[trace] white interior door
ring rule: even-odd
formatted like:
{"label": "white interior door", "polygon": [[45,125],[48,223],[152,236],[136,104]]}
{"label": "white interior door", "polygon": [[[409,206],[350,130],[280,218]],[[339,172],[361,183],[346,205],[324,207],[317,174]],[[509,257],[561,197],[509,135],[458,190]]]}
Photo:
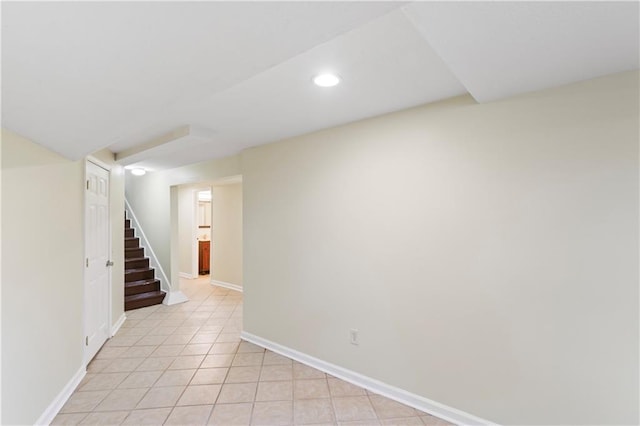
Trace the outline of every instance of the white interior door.
{"label": "white interior door", "polygon": [[110,277],[110,268],[108,264],[110,255],[109,220],[109,172],[87,160],[86,167],[85,228],[85,287],[84,296],[85,336],[85,362],[91,360],[106,341],[109,336]]}

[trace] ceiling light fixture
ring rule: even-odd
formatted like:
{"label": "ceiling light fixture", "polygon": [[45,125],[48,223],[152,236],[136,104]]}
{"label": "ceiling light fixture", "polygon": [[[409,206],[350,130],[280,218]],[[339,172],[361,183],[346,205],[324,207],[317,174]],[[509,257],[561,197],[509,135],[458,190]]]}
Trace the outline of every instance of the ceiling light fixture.
{"label": "ceiling light fixture", "polygon": [[136,176],[141,176],[146,174],[146,170],[143,168],[133,168],[135,169],[131,169],[131,173]]}
{"label": "ceiling light fixture", "polygon": [[335,86],[341,82],[341,78],[334,74],[327,73],[325,74],[320,74],[313,78],[313,82],[318,86],[323,87],[331,87]]}

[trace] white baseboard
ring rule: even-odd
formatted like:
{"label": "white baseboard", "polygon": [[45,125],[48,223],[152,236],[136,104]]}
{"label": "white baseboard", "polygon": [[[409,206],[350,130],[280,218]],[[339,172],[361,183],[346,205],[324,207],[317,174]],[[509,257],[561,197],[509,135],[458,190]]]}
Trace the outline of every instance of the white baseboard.
{"label": "white baseboard", "polygon": [[212,279],[211,279],[210,283],[215,286],[217,286],[229,289],[240,292],[243,292],[243,287],[235,284],[219,281]]}
{"label": "white baseboard", "polygon": [[163,301],[163,304],[168,305],[168,306],[176,304],[185,302],[189,300],[188,297],[178,290],[179,291],[171,291],[167,293]]}
{"label": "white baseboard", "polygon": [[386,397],[448,421],[458,425],[479,425],[496,426],[496,424],[460,410],[423,397],[344,368],[324,361],[244,331],[241,334],[241,339],[250,342],[317,369],[336,377]]}
{"label": "white baseboard", "polygon": [[53,420],[67,401],[86,374],[86,367],[83,365],[74,375],[62,390],[46,409],[35,423],[35,425],[49,425]]}
{"label": "white baseboard", "polygon": [[126,316],[124,312],[122,314],[116,323],[112,326],[110,331],[111,331],[110,337],[113,337],[118,331],[124,323],[126,319]]}
{"label": "white baseboard", "polygon": [[187,279],[193,279],[198,278],[198,277],[188,273],[183,272],[179,272],[179,277]]}

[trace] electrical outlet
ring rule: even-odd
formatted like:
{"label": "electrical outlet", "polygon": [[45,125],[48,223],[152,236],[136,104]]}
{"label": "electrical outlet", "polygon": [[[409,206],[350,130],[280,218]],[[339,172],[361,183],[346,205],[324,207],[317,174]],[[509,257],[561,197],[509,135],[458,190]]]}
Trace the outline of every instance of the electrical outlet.
{"label": "electrical outlet", "polygon": [[350,343],[354,345],[359,345],[359,334],[358,336],[359,331],[356,329],[350,329]]}

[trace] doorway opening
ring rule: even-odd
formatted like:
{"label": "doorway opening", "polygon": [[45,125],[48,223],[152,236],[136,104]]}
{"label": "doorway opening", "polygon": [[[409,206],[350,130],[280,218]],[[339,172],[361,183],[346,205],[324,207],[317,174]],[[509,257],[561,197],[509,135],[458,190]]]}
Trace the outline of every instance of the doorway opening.
{"label": "doorway opening", "polygon": [[172,243],[172,257],[178,261],[180,279],[188,279],[241,291],[242,287],[242,176],[235,176],[219,180],[179,185],[174,193],[177,201],[177,217],[172,218],[178,230],[176,244]]}
{"label": "doorway opening", "polygon": [[210,187],[208,189],[196,191],[196,199],[197,219],[196,226],[197,238],[197,269],[199,277],[210,274],[211,264],[211,239],[212,231],[211,227],[212,221],[212,192]]}

